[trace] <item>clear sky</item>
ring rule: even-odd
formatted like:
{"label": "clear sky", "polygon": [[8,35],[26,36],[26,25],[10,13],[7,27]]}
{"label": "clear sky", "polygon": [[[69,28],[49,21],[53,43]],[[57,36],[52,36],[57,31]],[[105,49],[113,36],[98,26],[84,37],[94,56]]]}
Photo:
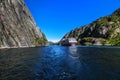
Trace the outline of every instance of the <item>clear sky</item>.
{"label": "clear sky", "polygon": [[49,41],[57,41],[61,39],[66,33],[74,29],[83,25],[89,24],[90,23],[101,17],[108,15],[109,15],[117,9],[120,8],[120,0],[25,0],[25,2],[33,16],[36,23],[40,28],[42,31],[46,36]]}

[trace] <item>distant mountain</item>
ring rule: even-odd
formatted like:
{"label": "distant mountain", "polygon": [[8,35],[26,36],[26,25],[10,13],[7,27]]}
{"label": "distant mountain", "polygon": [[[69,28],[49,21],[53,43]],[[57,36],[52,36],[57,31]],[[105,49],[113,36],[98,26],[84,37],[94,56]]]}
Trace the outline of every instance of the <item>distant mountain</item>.
{"label": "distant mountain", "polygon": [[0,0],[0,48],[4,48],[19,47],[32,47],[36,46],[45,45],[47,41],[47,40],[45,36],[40,30],[34,21],[32,16],[26,6],[24,2],[24,0]]}
{"label": "distant mountain", "polygon": [[75,37],[77,40],[79,44],[84,45],[120,45],[120,9],[117,10],[112,14],[108,16],[100,18],[92,23],[88,25],[83,26],[75,29],[66,34],[63,38]]}
{"label": "distant mountain", "polygon": [[58,45],[58,42],[56,42],[48,41],[48,45]]}

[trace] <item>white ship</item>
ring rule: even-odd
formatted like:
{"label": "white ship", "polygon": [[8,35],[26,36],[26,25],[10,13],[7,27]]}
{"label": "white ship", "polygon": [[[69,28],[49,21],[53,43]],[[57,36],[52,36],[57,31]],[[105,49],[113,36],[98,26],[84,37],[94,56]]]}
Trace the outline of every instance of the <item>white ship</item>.
{"label": "white ship", "polygon": [[77,40],[74,38],[66,38],[62,39],[59,43],[61,43],[59,44],[63,46],[67,46],[76,45],[77,44]]}

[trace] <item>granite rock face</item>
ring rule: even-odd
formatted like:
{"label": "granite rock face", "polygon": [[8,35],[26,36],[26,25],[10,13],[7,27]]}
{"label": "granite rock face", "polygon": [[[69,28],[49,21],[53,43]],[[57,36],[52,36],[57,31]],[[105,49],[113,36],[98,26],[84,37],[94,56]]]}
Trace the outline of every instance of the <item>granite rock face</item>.
{"label": "granite rock face", "polygon": [[[0,0],[0,48],[4,48],[17,47],[33,47],[37,45],[41,45],[45,45],[43,44],[44,42],[43,38],[43,36],[45,40],[45,37],[42,32],[41,32],[39,28],[34,21],[33,17],[32,16],[29,11],[24,2],[24,0]],[[40,42],[40,39],[42,42],[43,40],[43,43],[38,42],[38,38]]]}
{"label": "granite rock face", "polygon": [[76,38],[78,42],[78,44],[83,45],[120,45],[120,8],[116,10],[113,14],[103,17],[100,18],[88,25],[82,26],[75,29],[67,33],[62,39],[72,37]]}

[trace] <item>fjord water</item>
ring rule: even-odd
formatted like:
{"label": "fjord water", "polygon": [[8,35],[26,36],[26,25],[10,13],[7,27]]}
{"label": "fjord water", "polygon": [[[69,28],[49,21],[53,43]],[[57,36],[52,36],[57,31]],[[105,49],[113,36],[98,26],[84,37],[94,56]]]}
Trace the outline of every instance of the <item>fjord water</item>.
{"label": "fjord water", "polygon": [[8,49],[0,50],[0,80],[120,80],[120,48],[118,47],[106,47],[92,46],[86,47],[88,46],[77,46],[71,47],[53,46],[49,46],[45,47],[30,48],[12,49]]}

